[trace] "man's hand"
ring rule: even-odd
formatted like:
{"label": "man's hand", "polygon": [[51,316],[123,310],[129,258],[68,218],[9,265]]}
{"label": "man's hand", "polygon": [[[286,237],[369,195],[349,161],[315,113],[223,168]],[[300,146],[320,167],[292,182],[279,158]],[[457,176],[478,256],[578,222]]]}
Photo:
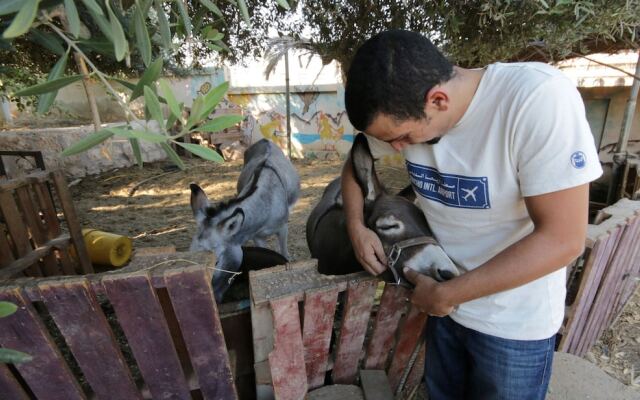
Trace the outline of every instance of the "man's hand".
{"label": "man's hand", "polygon": [[406,279],[415,285],[411,299],[411,303],[417,307],[421,311],[426,313],[431,316],[443,317],[451,313],[454,309],[455,305],[448,302],[443,295],[443,286],[435,280],[428,276],[419,273],[410,268],[404,268],[403,271]]}
{"label": "man's hand", "polygon": [[382,244],[377,234],[363,225],[350,230],[350,236],[356,258],[366,271],[373,275],[378,275],[387,269],[386,264],[387,261]]}

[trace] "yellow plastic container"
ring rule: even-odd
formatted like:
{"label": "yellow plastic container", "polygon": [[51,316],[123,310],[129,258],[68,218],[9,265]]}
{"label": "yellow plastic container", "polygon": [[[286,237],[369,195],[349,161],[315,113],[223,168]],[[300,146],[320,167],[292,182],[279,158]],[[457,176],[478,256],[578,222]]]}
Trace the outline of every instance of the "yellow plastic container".
{"label": "yellow plastic container", "polygon": [[131,256],[132,250],[132,243],[131,239],[125,236],[115,234],[92,229],[83,229],[82,231],[85,243],[92,263],[103,265],[110,265],[116,267],[120,267],[127,263]]}

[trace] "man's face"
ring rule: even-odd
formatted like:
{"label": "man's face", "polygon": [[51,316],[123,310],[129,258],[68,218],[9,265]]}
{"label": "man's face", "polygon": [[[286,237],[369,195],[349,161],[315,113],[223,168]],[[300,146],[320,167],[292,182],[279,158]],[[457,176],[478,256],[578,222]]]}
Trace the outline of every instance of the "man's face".
{"label": "man's face", "polygon": [[367,134],[390,144],[395,150],[400,151],[407,145],[425,143],[435,143],[445,133],[447,129],[445,124],[439,123],[429,116],[421,119],[414,119],[400,120],[385,114],[378,114],[366,130]]}

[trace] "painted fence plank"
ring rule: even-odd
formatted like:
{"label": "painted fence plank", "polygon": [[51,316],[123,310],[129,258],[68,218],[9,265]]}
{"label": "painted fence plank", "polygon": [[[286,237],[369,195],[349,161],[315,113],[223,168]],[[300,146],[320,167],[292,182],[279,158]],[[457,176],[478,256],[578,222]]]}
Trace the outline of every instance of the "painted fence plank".
{"label": "painted fence plank", "polygon": [[274,349],[269,355],[269,363],[275,396],[279,400],[302,400],[307,392],[307,378],[298,307],[298,303],[294,295],[269,302],[273,314],[274,336]]}
{"label": "painted fence plank", "polygon": [[[25,256],[32,251],[32,246],[30,242],[29,235],[18,208],[12,193],[10,192],[0,192],[0,209],[5,220],[7,228],[16,251],[18,258]],[[42,273],[37,263],[30,266],[26,269],[31,276],[42,276]]]}
{"label": "painted fence plank", "polygon": [[71,238],[74,245],[80,268],[83,274],[88,274],[94,272],[84,241],[80,227],[80,223],[74,208],[72,198],[68,188],[67,183],[61,170],[57,170],[52,173],[53,179],[60,202]]}
{"label": "painted fence plank", "polygon": [[341,327],[336,350],[335,355],[334,367],[332,373],[333,382],[339,384],[350,384],[354,382],[357,376],[358,367],[371,310],[373,304],[376,287],[378,282],[373,280],[353,282],[349,283],[346,295],[346,304],[344,308],[344,314],[341,323]]}
{"label": "painted fence plank", "polygon": [[619,315],[626,302],[625,295],[630,288],[636,289],[635,288],[637,284],[636,278],[640,267],[640,246],[637,244],[640,243],[640,215],[635,215],[629,224],[633,227],[630,252],[628,262],[628,267],[621,281],[621,284],[614,299],[612,312],[610,318],[607,322],[607,325],[611,325],[616,317]]}
{"label": "painted fence plank", "polygon": [[620,237],[623,231],[623,226],[618,226],[612,230],[607,238],[602,241],[602,251],[595,255],[595,260],[592,265],[590,273],[583,276],[583,280],[585,285],[585,289],[580,298],[581,305],[580,312],[574,318],[575,324],[573,333],[569,345],[568,352],[577,356],[584,341],[590,313],[594,308],[597,291],[601,283],[608,265],[614,253]]}
{"label": "painted fence plank", "polygon": [[204,266],[195,266],[170,270],[165,273],[166,286],[189,353],[192,365],[198,378],[199,387],[205,399],[237,399],[237,394],[234,385],[227,352],[216,305],[210,283],[211,279]]}
{"label": "painted fence plank", "polygon": [[46,231],[50,240],[55,238],[61,233],[60,224],[58,220],[56,211],[49,188],[46,183],[41,182],[37,182],[33,184],[38,205],[46,226]]}
{"label": "painted fence plank", "polygon": [[[0,221],[0,270],[6,266],[11,264],[14,259],[13,253],[9,244],[8,239],[8,232],[6,231],[6,227],[4,223]],[[0,214],[1,216],[1,209]]]}
{"label": "painted fence plank", "polygon": [[[29,187],[24,186],[16,189],[16,194],[19,201],[18,205],[21,210],[25,221],[36,247],[44,245],[48,240],[44,227],[37,212],[30,194]],[[43,257],[42,268],[45,276],[54,276],[60,274],[60,269],[56,260],[55,254],[51,251]]]}
{"label": "painted fence plank", "polygon": [[599,288],[589,315],[589,319],[585,327],[583,335],[583,340],[577,351],[576,355],[584,355],[595,342],[605,328],[606,324],[613,312],[615,295],[621,285],[624,276],[631,264],[632,250],[638,244],[633,242],[635,239],[635,225],[628,225],[624,227],[621,236],[601,281]]}
{"label": "painted fence plank", "polygon": [[399,321],[408,304],[406,300],[410,295],[410,291],[406,288],[396,285],[391,285],[387,284],[382,295],[379,308],[374,322],[373,331],[368,345],[364,369],[376,370],[385,368],[391,349],[393,348],[394,336]]}
{"label": "painted fence plank", "polygon": [[103,399],[123,398],[130,399],[141,399],[140,394],[135,385],[104,314],[87,280],[83,278],[74,278],[56,280],[46,280],[37,284],[44,302],[93,390],[98,398]]}
{"label": "painted fence plank", "polygon": [[586,323],[590,308],[593,303],[599,283],[622,230],[618,227],[611,231],[608,235],[600,238],[596,241],[586,262],[584,268],[576,299],[575,309],[572,316],[567,320],[567,328],[560,350],[568,352],[573,354],[576,350]]}
{"label": "painted fence plank", "polygon": [[18,381],[13,375],[9,369],[4,363],[0,363],[0,393],[2,394],[2,398],[13,400],[28,400],[29,397],[24,390]]}
{"label": "painted fence plank", "polygon": [[420,384],[424,378],[425,359],[426,353],[426,346],[422,345],[417,355],[417,357],[406,378],[406,381],[401,389],[400,398],[403,399],[413,399],[416,390],[420,389]]}
{"label": "painted fence plank", "polygon": [[37,313],[24,293],[16,287],[2,287],[0,291],[0,300],[12,302],[18,306],[18,311],[11,315],[0,319],[0,345],[28,353],[36,356],[32,361],[14,365],[20,374],[36,397],[40,400],[64,400],[85,399],[85,396],[58,349],[49,335]]}
{"label": "painted fence plank", "polygon": [[423,338],[423,332],[425,324],[427,321],[427,314],[418,311],[417,307],[411,307],[405,319],[399,326],[398,331],[400,334],[394,352],[392,361],[387,372],[388,377],[392,388],[395,392],[401,382],[404,372],[408,365],[412,355],[416,347]]}
{"label": "painted fence plank", "polygon": [[269,399],[273,399],[274,397],[272,380],[269,369],[268,357],[272,350],[274,345],[273,330],[273,316],[268,303],[255,304],[252,298],[250,317],[251,317],[255,374],[256,388],[256,395],[258,400]]}
{"label": "painted fence plank", "polygon": [[313,389],[322,386],[324,383],[329,355],[329,349],[333,326],[338,295],[338,288],[328,288],[330,289],[319,291],[309,291],[305,292],[303,338],[305,364],[309,389]]}
{"label": "painted fence plank", "polygon": [[102,281],[107,295],[115,310],[117,318],[123,330],[134,355],[139,368],[151,394],[154,399],[191,399],[190,392],[175,349],[172,340],[170,332],[157,296],[150,282],[150,278],[146,272],[140,272],[133,274],[121,274],[113,276],[106,275]]}

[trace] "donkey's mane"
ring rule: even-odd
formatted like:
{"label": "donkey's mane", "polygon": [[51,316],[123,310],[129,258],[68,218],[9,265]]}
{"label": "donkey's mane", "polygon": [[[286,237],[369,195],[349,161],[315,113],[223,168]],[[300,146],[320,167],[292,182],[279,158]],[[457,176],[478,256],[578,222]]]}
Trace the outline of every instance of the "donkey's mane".
{"label": "donkey's mane", "polygon": [[244,200],[249,197],[257,190],[258,184],[258,180],[263,170],[266,168],[270,169],[277,173],[274,169],[266,165],[268,158],[265,158],[256,168],[257,173],[253,175],[250,183],[249,188],[245,193],[240,196],[235,197],[229,200],[217,203],[213,205],[206,207],[206,214],[207,218],[211,218],[215,216],[223,210],[231,207],[242,202]]}

